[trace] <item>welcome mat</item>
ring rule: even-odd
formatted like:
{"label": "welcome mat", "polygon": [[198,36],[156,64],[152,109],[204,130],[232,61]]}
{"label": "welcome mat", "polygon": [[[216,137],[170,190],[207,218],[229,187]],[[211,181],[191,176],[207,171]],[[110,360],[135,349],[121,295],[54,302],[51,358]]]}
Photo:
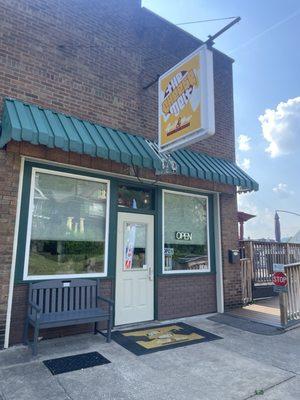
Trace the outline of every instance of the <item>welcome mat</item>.
{"label": "welcome mat", "polygon": [[183,346],[191,345],[197,343],[206,342],[223,338],[187,324],[179,322],[181,323],[177,323],[150,327],[125,331],[116,331],[112,333],[112,339],[125,348],[138,356],[155,352]]}
{"label": "welcome mat", "polygon": [[53,359],[43,361],[44,365],[50,370],[53,375],[56,375],[64,373],[88,368],[101,365],[110,363],[110,361],[97,352],[86,353],[77,355],[64,357]]}

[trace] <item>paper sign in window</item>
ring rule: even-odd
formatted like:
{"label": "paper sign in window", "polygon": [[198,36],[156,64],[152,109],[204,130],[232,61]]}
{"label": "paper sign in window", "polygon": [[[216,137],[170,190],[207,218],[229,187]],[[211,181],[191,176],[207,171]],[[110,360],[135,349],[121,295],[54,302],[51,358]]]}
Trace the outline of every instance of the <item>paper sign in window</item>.
{"label": "paper sign in window", "polygon": [[146,269],[146,237],[147,225],[143,224],[129,223],[125,223],[124,242],[124,263],[123,268],[124,270],[141,269]]}

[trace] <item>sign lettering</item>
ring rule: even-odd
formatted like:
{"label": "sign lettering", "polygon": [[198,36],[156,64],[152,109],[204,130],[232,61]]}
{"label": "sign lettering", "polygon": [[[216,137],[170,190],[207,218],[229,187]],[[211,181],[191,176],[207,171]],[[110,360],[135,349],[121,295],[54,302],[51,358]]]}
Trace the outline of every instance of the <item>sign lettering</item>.
{"label": "sign lettering", "polygon": [[214,134],[215,129],[214,112],[213,66],[212,57],[212,52],[204,45],[198,49],[164,74],[159,79],[159,146],[161,152],[174,150],[210,136]]}
{"label": "sign lettering", "polygon": [[191,241],[192,239],[192,234],[193,233],[189,232],[176,231],[175,234],[175,238],[176,240],[187,241]]}
{"label": "sign lettering", "polygon": [[276,292],[287,292],[287,285],[288,283],[286,274],[283,272],[274,272],[272,279],[272,281],[274,285],[273,290]]}

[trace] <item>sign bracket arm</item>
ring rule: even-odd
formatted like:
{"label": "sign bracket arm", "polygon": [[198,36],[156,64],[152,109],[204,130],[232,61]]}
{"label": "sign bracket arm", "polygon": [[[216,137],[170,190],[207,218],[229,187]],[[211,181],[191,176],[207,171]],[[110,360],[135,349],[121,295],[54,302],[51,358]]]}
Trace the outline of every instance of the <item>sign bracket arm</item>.
{"label": "sign bracket arm", "polygon": [[[212,46],[214,45],[214,40],[233,26],[241,20],[241,17],[238,17],[228,24],[223,28],[213,35],[208,35],[208,39],[199,47],[206,45],[209,50],[212,50]],[[146,90],[155,84],[159,79],[161,75],[159,74],[158,73],[155,79],[154,79],[150,82],[147,85],[143,86],[143,90]]]}

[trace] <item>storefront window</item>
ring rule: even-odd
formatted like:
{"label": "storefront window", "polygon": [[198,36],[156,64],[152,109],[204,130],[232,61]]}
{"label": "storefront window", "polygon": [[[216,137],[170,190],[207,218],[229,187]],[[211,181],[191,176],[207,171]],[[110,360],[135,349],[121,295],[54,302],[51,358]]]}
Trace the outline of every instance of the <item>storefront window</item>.
{"label": "storefront window", "polygon": [[177,193],[176,192],[164,191],[164,272],[168,273],[185,272],[210,272],[209,254],[208,233],[208,202],[206,197],[202,196]]}
{"label": "storefront window", "polygon": [[28,263],[28,278],[33,276],[76,275],[103,274],[105,269],[106,218],[107,202],[107,183],[83,178],[79,178],[65,174],[56,175],[48,172],[33,171],[32,207],[30,241]]}
{"label": "storefront window", "polygon": [[135,187],[128,186],[124,185],[118,186],[118,206],[136,209],[140,209],[149,210],[153,208],[152,199],[152,191]]}

